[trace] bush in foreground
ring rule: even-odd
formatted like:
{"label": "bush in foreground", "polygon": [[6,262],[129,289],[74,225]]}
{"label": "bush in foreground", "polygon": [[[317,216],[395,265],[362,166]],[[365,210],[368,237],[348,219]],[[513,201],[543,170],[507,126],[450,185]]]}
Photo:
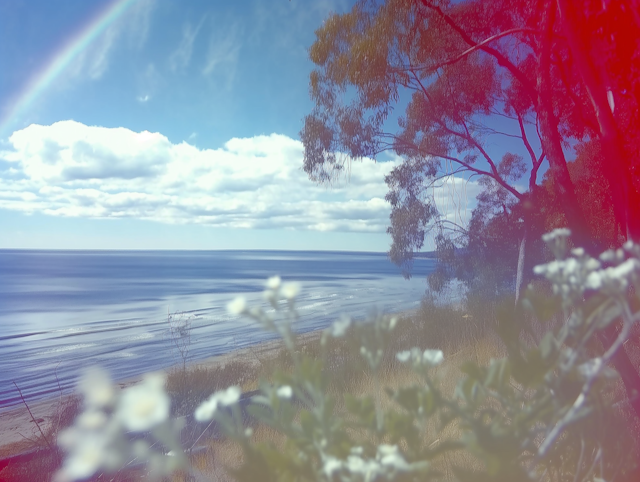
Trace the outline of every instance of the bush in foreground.
{"label": "bush in foreground", "polygon": [[[464,481],[521,481],[548,480],[569,481],[630,480],[635,469],[636,442],[625,434],[618,404],[610,396],[618,380],[608,363],[628,338],[640,315],[635,309],[640,269],[640,247],[629,243],[621,250],[605,252],[596,260],[579,249],[567,251],[567,230],[557,230],[545,237],[557,260],[536,268],[536,272],[551,281],[554,297],[539,298],[531,291],[517,309],[499,313],[499,331],[510,354],[483,367],[469,361],[461,366],[462,375],[453,394],[442,390],[437,368],[443,360],[443,351],[419,346],[389,354],[391,336],[398,319],[379,315],[365,323],[353,323],[345,317],[324,332],[322,345],[325,349],[349,331],[360,344],[358,352],[376,387],[371,394],[336,393],[328,389],[331,372],[324,369],[321,359],[298,350],[292,326],[298,316],[294,302],[299,287],[271,278],[264,296],[274,310],[248,307],[241,298],[229,303],[230,312],[251,317],[266,329],[280,334],[291,361],[291,371],[275,373],[245,408],[239,406],[240,390],[236,385],[215,393],[195,408],[194,417],[200,424],[212,424],[243,450],[243,465],[230,472],[239,481],[317,480],[324,481],[428,480],[453,479]],[[60,435],[59,442],[69,453],[57,476],[58,480],[81,480],[97,472],[115,470],[135,461],[147,464],[150,476],[158,478],[177,470],[190,471],[188,460],[178,442],[179,422],[171,420],[169,403],[161,378],[152,374],[141,384],[115,394],[105,376],[96,372],[81,383],[86,406],[73,427]],[[533,314],[542,322],[559,311],[566,320],[559,329],[547,332],[539,343],[523,347],[519,334],[525,319]],[[382,361],[390,356],[415,375],[414,382],[395,388],[382,388],[379,375]],[[247,415],[282,436],[279,443],[254,443]],[[594,342],[596,333],[612,323],[621,325],[615,342],[603,350]]]}

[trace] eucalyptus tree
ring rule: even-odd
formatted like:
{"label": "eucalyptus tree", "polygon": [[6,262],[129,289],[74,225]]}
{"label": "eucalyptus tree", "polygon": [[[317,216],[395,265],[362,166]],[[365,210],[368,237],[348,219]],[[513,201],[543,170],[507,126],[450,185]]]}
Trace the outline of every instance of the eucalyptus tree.
{"label": "eucalyptus tree", "polygon": [[[390,258],[409,272],[414,251],[422,248],[426,232],[434,228],[466,234],[465,228],[440,215],[430,191],[441,182],[454,176],[481,177],[485,192],[503,212],[519,205],[520,215],[511,219],[520,225],[516,288],[517,298],[522,278],[530,214],[537,209],[535,192],[540,168],[547,159],[555,193],[577,244],[596,251],[567,166],[567,150],[576,141],[599,138],[605,145],[608,165],[605,170],[611,190],[616,222],[623,236],[633,233],[638,222],[633,215],[637,190],[629,181],[631,166],[623,161],[619,126],[602,104],[603,94],[610,99],[634,86],[632,68],[618,70],[604,91],[602,73],[617,55],[625,40],[606,11],[607,3],[587,1],[584,13],[578,14],[573,0],[471,0],[454,3],[448,0],[359,0],[349,13],[331,15],[316,32],[317,38],[309,53],[317,68],[310,75],[310,94],[316,106],[305,119],[301,135],[304,146],[304,169],[312,180],[327,183],[344,172],[350,159],[374,158],[389,150],[403,160],[386,178],[389,189],[386,198],[392,206],[388,231],[392,238]],[[640,378],[635,370],[620,370],[630,394],[640,393]],[[586,21],[599,27],[604,40],[583,45]],[[589,62],[589,55],[608,38],[614,46],[606,52],[606,61]],[[495,135],[520,142],[519,148],[489,149]],[[620,0],[618,9],[635,23],[629,8],[636,0]],[[630,54],[631,66],[638,60]],[[403,113],[394,113],[406,103]],[[635,410],[640,415],[640,399]]]}
{"label": "eucalyptus tree", "polygon": [[[386,177],[389,191],[386,197],[392,207],[389,231],[392,237],[391,259],[409,271],[414,250],[422,248],[425,233],[434,227],[464,234],[464,227],[439,215],[431,191],[439,183],[454,176],[481,176],[486,192],[501,200],[501,208],[508,209],[513,200],[524,201],[527,197],[519,183],[533,189],[546,151],[536,148],[540,121],[531,105],[537,98],[528,93],[536,89],[529,79],[534,63],[531,58],[538,31],[527,23],[528,17],[535,16],[535,9],[523,2],[516,8],[507,8],[506,2],[471,2],[450,6],[443,3],[391,0],[385,3],[365,0],[357,3],[349,14],[331,16],[317,32],[317,39],[310,51],[311,60],[319,67],[311,73],[311,95],[316,104],[313,112],[306,117],[301,136],[305,147],[304,168],[312,179],[323,183],[340,175],[345,170],[343,152],[350,158],[375,157],[387,149],[402,157],[403,162]],[[496,154],[487,147],[496,135],[519,140],[528,161],[519,153],[504,149]],[[390,117],[400,100],[409,97],[405,112],[397,118],[398,128],[392,127]],[[512,124],[512,133],[496,126],[497,117]],[[522,236],[520,259],[524,258],[526,237]]]}

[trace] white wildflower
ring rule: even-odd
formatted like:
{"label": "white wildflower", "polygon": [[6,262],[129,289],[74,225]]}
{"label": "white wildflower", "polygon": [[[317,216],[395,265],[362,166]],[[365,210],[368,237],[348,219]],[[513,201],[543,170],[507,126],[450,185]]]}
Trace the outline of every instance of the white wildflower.
{"label": "white wildflower", "polygon": [[211,420],[214,416],[219,406],[229,406],[234,404],[239,400],[241,393],[240,388],[236,386],[232,386],[225,390],[217,392],[212,395],[197,408],[194,413],[194,418],[199,422],[206,422]]}
{"label": "white wildflower", "polygon": [[240,388],[236,386],[232,386],[225,390],[217,393],[220,405],[225,406],[229,406],[234,404],[239,400],[241,393]]}
{"label": "white wildflower", "polygon": [[75,422],[77,426],[83,429],[90,430],[96,430],[104,427],[107,423],[108,419],[104,412],[94,409],[90,409],[85,411],[77,417]]}
{"label": "white wildflower", "polygon": [[624,279],[628,278],[634,271],[638,271],[640,268],[640,262],[636,259],[632,258],[625,261],[616,267],[607,269],[612,271],[610,275],[613,278]]}
{"label": "white wildflower", "polygon": [[349,317],[343,316],[341,319],[333,323],[330,331],[331,335],[336,338],[344,336],[351,324],[351,320]]}
{"label": "white wildflower", "polygon": [[115,392],[110,378],[107,372],[98,368],[92,367],[85,371],[78,384],[78,390],[83,394],[85,405],[89,407],[102,408],[111,405],[115,398]]}
{"label": "white wildflower", "polygon": [[265,285],[267,289],[272,290],[277,290],[280,288],[281,284],[281,280],[280,276],[275,276],[268,278],[268,279]]}
{"label": "white wildflower", "polygon": [[291,300],[296,297],[299,293],[301,288],[299,283],[291,282],[287,283],[283,283],[281,291],[283,297],[289,300]]}
{"label": "white wildflower", "polygon": [[227,311],[232,315],[238,315],[243,313],[247,309],[246,301],[244,297],[237,297],[227,305]]}
{"label": "white wildflower", "polygon": [[423,361],[427,364],[433,366],[439,365],[443,361],[444,357],[443,356],[443,352],[440,350],[426,349],[423,354]]}
{"label": "white wildflower", "polygon": [[589,274],[585,282],[585,289],[598,290],[602,287],[602,277],[601,272],[595,271],[590,273]]}
{"label": "white wildflower", "polygon": [[394,317],[391,318],[389,322],[389,330],[393,330],[396,326],[398,321],[398,318],[394,316]]}
{"label": "white wildflower", "polygon": [[377,452],[377,457],[381,464],[397,471],[406,471],[410,469],[410,467],[398,449],[397,445],[382,444],[378,448]]}
{"label": "white wildflower", "polygon": [[82,438],[82,443],[77,444],[71,454],[67,457],[61,470],[55,477],[59,480],[67,480],[71,481],[82,480],[90,477],[98,471],[104,464],[104,456],[106,452],[105,439],[101,437],[89,436]]}
{"label": "white wildflower", "polygon": [[542,240],[546,243],[551,242],[559,238],[566,238],[571,235],[571,231],[566,228],[559,228],[543,235]]}
{"label": "white wildflower", "polygon": [[584,264],[584,267],[589,271],[600,269],[601,265],[601,263],[597,260],[593,258],[589,258]]}
{"label": "white wildflower", "polygon": [[328,456],[330,457],[325,457],[322,470],[327,477],[327,478],[332,479],[334,472],[341,470],[343,465],[342,461],[332,456]]}
{"label": "white wildflower", "polygon": [[289,399],[293,396],[293,391],[291,387],[287,385],[279,387],[276,391],[276,395],[280,398],[285,399]]}
{"label": "white wildflower", "polygon": [[117,411],[117,417],[122,423],[126,429],[136,432],[140,432],[149,430],[167,420],[169,416],[170,404],[170,399],[164,390],[164,376],[157,374],[153,374],[146,376],[141,384],[127,388],[123,392],[120,398]]}
{"label": "white wildflower", "polygon": [[197,407],[194,413],[194,417],[196,421],[201,422],[206,422],[211,420],[214,416],[217,409],[218,401],[214,396],[211,396]]}
{"label": "white wildflower", "polygon": [[81,439],[81,435],[78,429],[74,427],[71,427],[61,431],[58,435],[57,439],[58,445],[66,451],[71,451],[78,444]]}
{"label": "white wildflower", "polygon": [[402,363],[404,363],[410,360],[412,352],[408,350],[404,350],[406,351],[399,352],[396,354],[396,358]]}
{"label": "white wildflower", "polygon": [[613,262],[615,259],[615,254],[613,250],[608,250],[602,253],[601,253],[599,257],[601,261],[606,263]]}
{"label": "white wildflower", "polygon": [[374,480],[381,471],[381,465],[375,460],[370,460],[372,459],[365,460],[358,456],[351,455],[347,458],[346,467],[352,474],[359,474],[365,481]]}
{"label": "white wildflower", "polygon": [[585,252],[583,248],[579,247],[580,248],[575,248],[571,250],[571,253],[573,256],[580,257],[584,256]]}

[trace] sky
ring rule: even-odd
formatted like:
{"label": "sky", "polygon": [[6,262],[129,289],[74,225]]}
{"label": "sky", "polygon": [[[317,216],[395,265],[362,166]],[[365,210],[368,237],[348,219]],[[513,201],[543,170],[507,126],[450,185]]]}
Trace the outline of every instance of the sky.
{"label": "sky", "polygon": [[[0,248],[51,249],[263,249],[387,251],[390,245],[388,227],[390,207],[384,199],[387,189],[383,178],[400,160],[388,155],[352,163],[350,176],[329,186],[314,184],[302,170],[303,148],[298,136],[305,115],[312,110],[307,81],[313,66],[306,52],[315,39],[314,32],[331,12],[342,13],[350,10],[353,0],[91,0],[0,0]],[[464,222],[475,204],[478,185],[457,179],[435,196],[442,210]]]}

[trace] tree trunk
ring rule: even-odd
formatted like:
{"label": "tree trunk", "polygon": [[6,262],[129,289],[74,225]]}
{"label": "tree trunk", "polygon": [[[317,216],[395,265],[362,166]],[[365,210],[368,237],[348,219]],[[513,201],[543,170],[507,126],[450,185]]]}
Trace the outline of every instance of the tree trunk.
{"label": "tree trunk", "polygon": [[[552,93],[550,75],[550,51],[556,11],[555,2],[549,1],[543,15],[543,24],[544,34],[537,79],[538,93],[538,112],[543,148],[549,163],[563,206],[568,224],[572,231],[574,242],[595,256],[595,246],[589,234],[585,218],[577,200],[573,184],[568,171],[558,128],[558,120],[553,110]],[[638,397],[640,390],[640,377],[623,348],[612,360],[625,385],[626,392],[636,414],[640,419],[640,401]],[[602,331],[599,336],[606,349],[611,345],[608,341],[610,337]],[[614,184],[611,189],[616,189]]]}
{"label": "tree trunk", "polygon": [[543,24],[544,34],[537,76],[538,106],[538,117],[540,125],[542,147],[549,162],[551,172],[563,206],[568,226],[572,231],[572,238],[577,245],[581,246],[593,254],[594,247],[588,232],[586,221],[578,202],[573,183],[570,177],[562,145],[562,141],[558,127],[558,120],[553,108],[553,92],[551,86],[550,68],[551,70],[550,54],[556,10],[554,1],[549,1],[543,15]]}
{"label": "tree trunk", "polygon": [[640,241],[640,200],[631,179],[631,173],[627,162],[625,164],[624,144],[613,115],[613,107],[606,96],[614,94],[608,92],[601,73],[594,64],[587,51],[590,32],[585,32],[581,25],[585,23],[584,19],[579,18],[580,13],[571,0],[558,0],[558,6],[562,16],[564,31],[568,39],[571,52],[584,83],[598,121],[599,135],[604,156],[606,160],[605,171],[608,178],[613,201],[615,218],[626,238]]}
{"label": "tree trunk", "polygon": [[528,233],[528,227],[525,219],[525,223],[524,232],[520,244],[518,257],[516,277],[515,296],[515,302],[516,306],[520,298],[524,275],[524,266],[525,260],[526,244]]}

